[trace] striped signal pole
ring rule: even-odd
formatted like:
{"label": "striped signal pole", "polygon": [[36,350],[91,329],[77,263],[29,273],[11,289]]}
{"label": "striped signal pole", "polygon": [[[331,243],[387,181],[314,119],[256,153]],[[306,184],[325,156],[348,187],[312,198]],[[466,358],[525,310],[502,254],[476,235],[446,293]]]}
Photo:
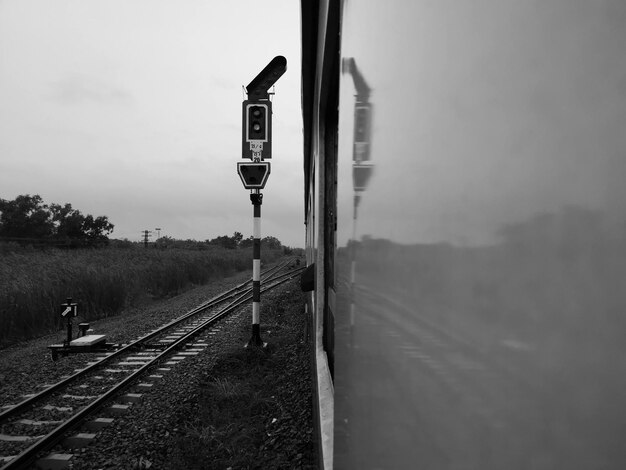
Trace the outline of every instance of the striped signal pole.
{"label": "striped signal pole", "polygon": [[260,277],[261,269],[261,262],[260,258],[261,248],[261,213],[262,195],[258,189],[253,189],[250,195],[250,198],[253,205],[253,253],[252,302],[252,335],[246,347],[253,346],[260,346],[264,347],[268,344],[262,341],[260,334],[260,293],[261,281]]}
{"label": "striped signal pole", "polygon": [[282,56],[276,56],[267,65],[245,88],[249,98],[242,103],[242,158],[249,158],[252,163],[238,162],[237,170],[245,189],[251,189],[250,199],[253,205],[253,243],[252,336],[245,347],[255,346],[264,347],[268,344],[263,342],[260,335],[260,272],[261,263],[260,259],[261,245],[261,213],[262,195],[260,191],[265,185],[270,172],[270,164],[262,160],[271,158],[272,130],[272,106],[268,89],[285,73],[287,66],[286,58]]}

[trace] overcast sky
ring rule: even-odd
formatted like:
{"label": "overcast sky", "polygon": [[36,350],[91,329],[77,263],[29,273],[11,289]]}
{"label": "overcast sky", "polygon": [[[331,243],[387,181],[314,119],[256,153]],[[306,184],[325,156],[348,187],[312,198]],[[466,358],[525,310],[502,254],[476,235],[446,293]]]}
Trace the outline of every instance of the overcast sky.
{"label": "overcast sky", "polygon": [[217,2],[197,0],[0,0],[0,198],[12,199],[21,194],[40,194],[46,203],[68,203],[85,214],[106,215],[115,226],[112,237],[140,240],[141,231],[161,228],[161,235],[202,240],[239,231],[248,237],[252,231],[252,204],[236,173],[236,162],[241,160],[241,101],[246,98],[242,89],[276,54],[287,57],[288,71],[276,82],[274,101],[272,172],[264,192],[262,235],[273,235],[289,246],[303,246],[302,141],[300,85],[299,2],[292,0]]}
{"label": "overcast sky", "polygon": [[[371,162],[375,170],[362,200],[358,227],[361,233],[406,243],[443,241],[471,245],[491,243],[504,225],[524,221],[541,212],[555,213],[568,204],[605,212],[617,226],[624,227],[626,208],[626,0],[411,0],[400,2],[361,0],[345,3],[342,36],[342,56],[353,57],[372,90],[370,98],[374,109]],[[350,79],[344,75],[341,91],[339,152],[340,171],[349,178],[352,161],[351,131],[355,91]],[[339,191],[338,214],[352,214],[352,194]],[[347,226],[340,245],[352,234]]]}
{"label": "overcast sky", "polygon": [[[236,162],[241,160],[241,102],[245,97],[242,89],[276,55],[286,56],[289,70],[275,83],[272,172],[264,192],[262,236],[272,235],[291,246],[303,246],[302,135],[300,84],[300,26],[299,1],[285,0],[219,2],[203,0],[0,0],[0,198],[11,199],[21,194],[40,194],[46,203],[70,203],[85,214],[106,215],[115,226],[113,237],[140,240],[141,231],[161,228],[161,235],[202,240],[239,231],[248,237],[252,231],[252,204],[236,173]],[[377,166],[366,195],[371,222],[361,221],[362,232],[406,242],[466,239],[480,244],[503,224],[523,220],[540,211],[554,211],[567,204],[610,210],[621,216],[626,208],[626,52],[626,9],[624,0],[568,0],[412,1],[400,4],[363,0],[345,3],[342,55],[355,58],[373,90],[374,115],[372,160]],[[351,164],[353,88],[350,79],[343,75],[339,163]],[[351,214],[351,193],[340,194],[339,214]],[[390,196],[389,186],[406,195],[409,206]]]}

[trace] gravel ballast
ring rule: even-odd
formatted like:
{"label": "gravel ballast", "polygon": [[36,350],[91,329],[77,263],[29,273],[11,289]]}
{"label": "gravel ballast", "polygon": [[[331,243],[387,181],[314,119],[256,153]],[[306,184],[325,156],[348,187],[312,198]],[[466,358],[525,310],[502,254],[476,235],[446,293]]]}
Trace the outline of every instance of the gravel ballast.
{"label": "gravel ballast", "polygon": [[[139,468],[162,469],[268,469],[315,468],[309,347],[305,336],[304,299],[297,282],[293,280],[262,296],[261,336],[269,345],[265,348],[244,348],[251,334],[251,307],[244,308],[221,326],[219,331],[207,337],[209,346],[197,355],[188,357],[165,372],[159,372],[163,377],[155,380],[152,388],[122,416],[116,417],[112,424],[101,430],[87,447],[73,450],[72,469],[126,469]],[[20,395],[33,392],[38,384],[55,382],[89,360],[88,354],[71,356],[52,362],[46,346],[63,340],[62,332],[52,337],[41,338],[0,352],[0,404],[10,404],[20,400]],[[106,334],[109,342],[127,342],[146,333],[249,277],[249,272],[206,286],[202,286],[170,299],[126,311],[121,316],[91,323],[96,333]],[[55,451],[69,452],[59,446]]]}

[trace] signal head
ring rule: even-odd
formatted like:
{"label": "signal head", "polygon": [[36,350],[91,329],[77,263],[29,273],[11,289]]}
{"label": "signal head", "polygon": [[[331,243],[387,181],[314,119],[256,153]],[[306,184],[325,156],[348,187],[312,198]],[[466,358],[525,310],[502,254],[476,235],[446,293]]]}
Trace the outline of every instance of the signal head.
{"label": "signal head", "polygon": [[259,100],[245,100],[243,103],[242,150],[242,157],[254,160],[259,159],[263,160],[271,158],[271,141],[272,137],[271,124],[272,112],[271,101]]}
{"label": "signal head", "polygon": [[268,108],[267,104],[256,103],[254,104],[249,104],[247,112],[247,141],[255,140],[262,141],[267,141],[268,115]]}

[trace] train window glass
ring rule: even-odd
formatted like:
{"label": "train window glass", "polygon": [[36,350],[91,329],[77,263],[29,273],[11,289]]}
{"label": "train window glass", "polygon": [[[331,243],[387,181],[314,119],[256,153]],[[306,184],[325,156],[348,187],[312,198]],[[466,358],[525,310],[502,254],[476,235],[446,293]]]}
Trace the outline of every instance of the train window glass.
{"label": "train window glass", "polygon": [[335,462],[338,468],[623,468],[626,458],[619,436],[626,416],[626,358],[624,310],[626,306],[626,157],[626,63],[622,49],[626,41],[626,6],[620,1],[592,2],[557,0],[548,3],[505,0],[478,2],[393,1],[344,2],[342,26],[337,205],[337,303],[335,357]]}

